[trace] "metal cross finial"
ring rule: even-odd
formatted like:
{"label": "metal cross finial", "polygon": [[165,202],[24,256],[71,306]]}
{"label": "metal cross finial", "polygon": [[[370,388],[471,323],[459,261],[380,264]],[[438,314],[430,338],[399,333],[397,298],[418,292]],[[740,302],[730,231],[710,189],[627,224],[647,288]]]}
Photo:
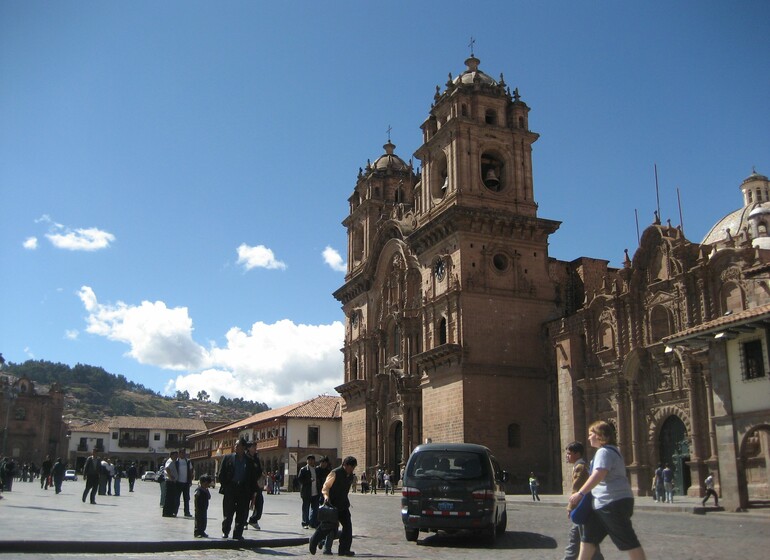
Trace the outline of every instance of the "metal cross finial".
{"label": "metal cross finial", "polygon": [[474,54],[474,50],[475,40],[472,35],[468,46],[470,47],[471,51],[471,55],[473,58]]}
{"label": "metal cross finial", "polygon": [[389,144],[391,141],[391,135],[392,127],[389,125],[387,129],[388,139]]}

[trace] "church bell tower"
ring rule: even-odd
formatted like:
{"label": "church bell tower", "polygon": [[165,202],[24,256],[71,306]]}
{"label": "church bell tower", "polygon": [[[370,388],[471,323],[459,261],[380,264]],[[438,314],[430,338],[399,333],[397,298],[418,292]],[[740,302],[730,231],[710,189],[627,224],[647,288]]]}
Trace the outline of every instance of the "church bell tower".
{"label": "church bell tower", "polygon": [[533,185],[532,146],[539,135],[529,130],[529,108],[501,77],[497,81],[479,69],[480,61],[471,54],[462,73],[437,89],[428,117],[422,125],[423,143],[414,155],[423,165],[418,175],[406,163],[398,172],[391,167],[390,184],[403,186],[403,202],[372,203],[363,211],[362,185],[375,185],[381,158],[360,174],[348,215],[349,267],[345,285],[333,294],[342,302],[347,318],[345,349],[345,383],[337,388],[346,400],[343,412],[343,454],[364,454],[367,466],[381,465],[393,470],[421,441],[478,443],[488,446],[515,478],[552,468],[559,430],[552,410],[554,389],[546,373],[544,323],[556,316],[555,289],[549,274],[548,238],[561,223],[538,217]]}

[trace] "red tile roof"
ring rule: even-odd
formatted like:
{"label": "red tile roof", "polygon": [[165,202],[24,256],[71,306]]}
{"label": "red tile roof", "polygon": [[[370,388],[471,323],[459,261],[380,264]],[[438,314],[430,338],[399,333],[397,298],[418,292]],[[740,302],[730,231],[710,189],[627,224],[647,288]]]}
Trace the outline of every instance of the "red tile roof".
{"label": "red tile roof", "polygon": [[770,304],[765,305],[722,316],[718,318],[676,333],[663,339],[664,342],[674,342],[697,336],[711,331],[748,324],[757,323],[770,318]]}
{"label": "red tile roof", "polygon": [[[79,427],[76,431],[91,431],[108,432],[111,428],[120,429],[152,429],[186,431],[193,431],[195,432],[207,429],[204,421],[199,419],[155,417],[117,416],[115,417],[107,418],[101,421]],[[100,429],[93,429],[96,427]]]}
{"label": "red tile roof", "polygon": [[238,430],[261,422],[284,418],[341,419],[342,398],[328,395],[321,395],[312,399],[259,413],[213,430],[211,434],[221,433],[234,430]]}

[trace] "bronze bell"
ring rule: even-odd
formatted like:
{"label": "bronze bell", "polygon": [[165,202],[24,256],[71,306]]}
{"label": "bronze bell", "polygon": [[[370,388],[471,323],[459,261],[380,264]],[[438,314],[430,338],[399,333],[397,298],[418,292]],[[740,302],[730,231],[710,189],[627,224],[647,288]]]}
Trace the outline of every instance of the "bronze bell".
{"label": "bronze bell", "polygon": [[500,183],[498,178],[495,172],[494,168],[490,168],[486,173],[484,182],[485,186],[490,188],[494,188],[498,187]]}

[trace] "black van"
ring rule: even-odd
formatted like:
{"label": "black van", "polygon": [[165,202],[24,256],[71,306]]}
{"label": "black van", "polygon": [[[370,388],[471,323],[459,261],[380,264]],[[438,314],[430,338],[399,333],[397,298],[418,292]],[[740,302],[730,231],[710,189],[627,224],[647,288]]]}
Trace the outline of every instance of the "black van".
{"label": "black van", "polygon": [[402,517],[407,541],[416,541],[420,531],[426,532],[470,530],[486,536],[490,543],[494,544],[496,537],[503,534],[507,524],[506,503],[503,485],[508,479],[508,473],[502,470],[488,448],[474,444],[451,444],[429,443],[415,448],[408,460],[402,483]]}

